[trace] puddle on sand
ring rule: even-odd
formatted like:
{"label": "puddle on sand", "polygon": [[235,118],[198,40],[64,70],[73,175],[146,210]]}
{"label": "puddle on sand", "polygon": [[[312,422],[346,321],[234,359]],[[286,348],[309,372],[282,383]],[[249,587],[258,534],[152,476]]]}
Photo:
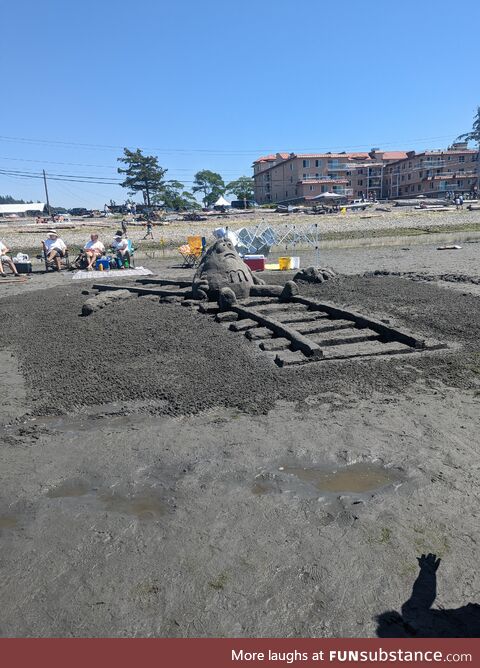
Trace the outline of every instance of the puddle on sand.
{"label": "puddle on sand", "polygon": [[160,498],[157,493],[151,492],[143,492],[131,496],[123,495],[117,492],[100,493],[97,487],[83,480],[76,479],[64,481],[55,487],[48,490],[47,496],[51,498],[65,498],[80,497],[91,494],[97,502],[101,502],[105,510],[127,515],[135,516],[139,519],[156,519],[166,514],[167,506]]}
{"label": "puddle on sand", "polygon": [[166,506],[159,497],[152,494],[143,494],[130,497],[125,496],[115,493],[103,495],[100,498],[103,503],[106,510],[116,512],[123,514],[136,516],[139,519],[155,519],[163,516],[166,511]]}
{"label": "puddle on sand", "polygon": [[47,496],[51,498],[80,497],[87,494],[92,491],[92,486],[81,480],[69,480],[61,483],[57,486],[48,490]]}
{"label": "puddle on sand", "polygon": [[15,517],[9,516],[0,516],[0,529],[5,528],[12,528],[17,526],[18,522],[18,521]]}
{"label": "puddle on sand", "polygon": [[393,471],[372,463],[358,463],[340,468],[330,468],[289,466],[285,465],[281,470],[285,473],[289,474],[316,487],[320,492],[341,493],[363,493],[379,489],[399,480],[399,476]]}

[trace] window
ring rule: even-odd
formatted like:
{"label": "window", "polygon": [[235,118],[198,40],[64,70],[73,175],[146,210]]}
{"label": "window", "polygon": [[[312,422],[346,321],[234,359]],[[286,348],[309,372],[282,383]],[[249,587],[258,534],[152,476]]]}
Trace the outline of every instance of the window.
{"label": "window", "polygon": [[314,186],[312,185],[310,185],[309,188],[310,191],[313,191],[314,190]]}
{"label": "window", "polygon": [[465,162],[465,157],[466,156],[463,155],[459,156],[459,162]]}
{"label": "window", "polygon": [[357,181],[357,184],[360,186],[364,185],[363,184],[363,179],[361,179]]}
{"label": "window", "polygon": [[419,178],[422,178],[423,172],[424,171],[419,171]]}
{"label": "window", "polygon": [[320,167],[321,165],[321,161],[317,159],[316,161],[315,159],[315,167]]}
{"label": "window", "polygon": [[363,169],[358,169],[357,172],[359,175],[362,174],[363,174]]}
{"label": "window", "polygon": [[421,191],[421,187],[422,188],[421,184],[418,184],[417,189],[419,191]]}
{"label": "window", "polygon": [[293,178],[291,175],[290,179],[290,183],[293,183]]}
{"label": "window", "polygon": [[408,177],[408,180],[411,180],[411,175],[409,172],[407,179]]}
{"label": "window", "polygon": [[293,171],[293,163],[290,163],[290,171]]}
{"label": "window", "polygon": [[288,192],[286,189],[285,193],[285,197],[288,197]]}
{"label": "window", "polygon": [[306,179],[307,178],[307,174],[305,173],[303,173],[303,179]]}
{"label": "window", "polygon": [[303,167],[305,168],[309,168],[310,166],[310,160],[303,160]]}

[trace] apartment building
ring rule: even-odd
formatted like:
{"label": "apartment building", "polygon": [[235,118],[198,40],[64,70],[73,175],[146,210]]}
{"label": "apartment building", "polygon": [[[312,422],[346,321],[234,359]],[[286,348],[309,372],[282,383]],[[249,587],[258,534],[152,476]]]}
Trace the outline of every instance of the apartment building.
{"label": "apartment building", "polygon": [[477,189],[478,150],[468,149],[466,142],[457,143],[444,150],[431,150],[418,153],[414,151],[408,152],[406,157],[390,164],[384,168],[384,196],[391,198],[406,198],[420,195],[444,197],[448,193],[475,194]]}
{"label": "apartment building", "polygon": [[371,152],[302,154],[288,153],[279,153],[262,157],[253,163],[255,196],[257,203],[289,203],[313,200],[322,193],[331,192],[344,195],[349,198],[383,197],[383,175],[385,166],[407,157],[407,153],[400,151],[382,151],[373,148]]}

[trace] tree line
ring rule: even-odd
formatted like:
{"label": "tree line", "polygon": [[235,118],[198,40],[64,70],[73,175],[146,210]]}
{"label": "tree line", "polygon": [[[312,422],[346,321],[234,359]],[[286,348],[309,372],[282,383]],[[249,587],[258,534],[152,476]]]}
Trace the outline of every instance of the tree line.
{"label": "tree line", "polygon": [[124,148],[124,155],[117,160],[125,165],[117,169],[118,173],[124,175],[124,180],[120,185],[128,190],[131,195],[141,192],[145,204],[149,207],[156,204],[161,204],[167,208],[176,210],[200,208],[194,194],[201,193],[204,206],[212,206],[223,194],[233,194],[238,200],[252,200],[254,196],[253,178],[246,176],[241,176],[236,180],[226,183],[220,174],[207,169],[200,170],[194,176],[192,192],[186,190],[184,184],[177,180],[166,179],[167,169],[160,166],[156,156],[144,155],[141,149],[134,151]]}

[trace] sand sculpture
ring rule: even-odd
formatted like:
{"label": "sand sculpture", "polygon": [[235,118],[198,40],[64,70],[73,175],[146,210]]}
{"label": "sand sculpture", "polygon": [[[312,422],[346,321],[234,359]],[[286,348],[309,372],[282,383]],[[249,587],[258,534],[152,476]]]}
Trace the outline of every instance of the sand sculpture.
{"label": "sand sculpture", "polygon": [[299,293],[298,286],[292,281],[287,281],[284,286],[274,285],[268,285],[254,274],[240,257],[232,243],[227,239],[219,239],[206,252],[201,261],[193,279],[192,290],[194,299],[206,299],[218,301],[221,307],[223,307],[236,303],[237,299],[244,299],[250,296],[274,296],[283,299],[287,299]]}

